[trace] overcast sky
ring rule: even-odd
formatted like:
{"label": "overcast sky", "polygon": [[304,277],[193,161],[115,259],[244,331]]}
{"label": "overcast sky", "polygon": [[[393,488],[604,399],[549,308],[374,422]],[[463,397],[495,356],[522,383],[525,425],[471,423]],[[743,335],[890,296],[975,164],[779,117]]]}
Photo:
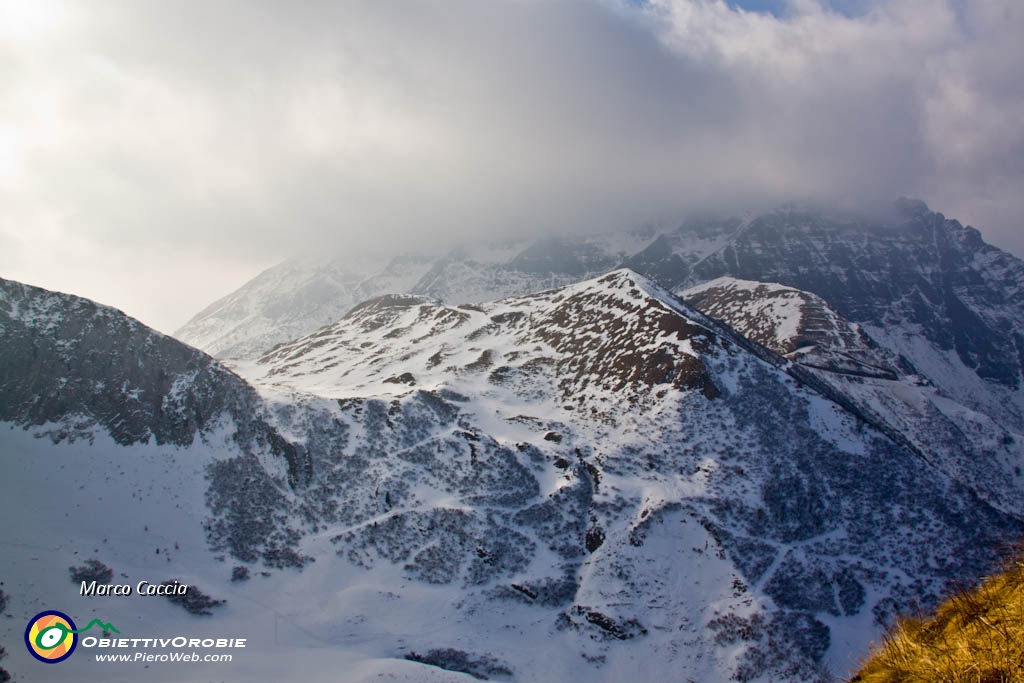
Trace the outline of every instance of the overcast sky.
{"label": "overcast sky", "polygon": [[0,0],[0,276],[87,296],[114,305],[164,331],[173,331],[201,308],[302,246],[329,249],[371,241],[404,245],[524,231],[605,229],[639,224],[694,208],[730,211],[808,199],[855,203],[909,195],[982,230],[987,240],[1024,257],[1024,3],[1019,0],[839,0],[827,6],[815,0],[442,0],[236,1]]}

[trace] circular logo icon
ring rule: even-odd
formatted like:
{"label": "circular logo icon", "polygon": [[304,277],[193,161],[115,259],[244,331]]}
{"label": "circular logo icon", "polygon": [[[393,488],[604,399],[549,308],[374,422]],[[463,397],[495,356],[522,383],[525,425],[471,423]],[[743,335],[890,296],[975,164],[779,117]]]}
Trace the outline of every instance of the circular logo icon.
{"label": "circular logo icon", "polygon": [[75,632],[75,625],[69,616],[58,611],[50,610],[38,614],[30,620],[25,632],[25,642],[29,651],[37,660],[47,663],[56,663],[65,660],[72,654],[78,643],[78,636]]}

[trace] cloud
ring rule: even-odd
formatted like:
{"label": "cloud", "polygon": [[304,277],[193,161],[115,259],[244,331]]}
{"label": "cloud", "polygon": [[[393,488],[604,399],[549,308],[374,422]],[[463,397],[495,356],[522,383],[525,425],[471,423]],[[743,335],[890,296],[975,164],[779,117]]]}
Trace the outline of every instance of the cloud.
{"label": "cloud", "polygon": [[810,0],[791,0],[779,16],[735,9],[713,0],[651,0],[639,5],[603,0],[425,0],[274,3],[264,0],[159,3],[107,2],[86,12],[79,3],[36,0],[2,5],[0,36],[0,274],[79,293],[118,305],[163,329],[172,329],[207,303],[293,250],[352,248],[374,243],[413,245],[504,234],[609,229],[699,210],[762,208],[793,199],[865,203],[909,194],[982,229],[988,239],[1023,254],[1024,113],[1024,10],[1016,0],[901,0],[847,3],[845,14]]}

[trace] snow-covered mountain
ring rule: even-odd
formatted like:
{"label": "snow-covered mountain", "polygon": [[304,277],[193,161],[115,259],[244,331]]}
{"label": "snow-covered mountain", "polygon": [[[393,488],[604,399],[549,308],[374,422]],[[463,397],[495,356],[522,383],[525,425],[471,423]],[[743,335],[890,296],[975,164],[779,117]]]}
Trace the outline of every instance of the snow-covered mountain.
{"label": "snow-covered mountain", "polygon": [[639,271],[658,268],[673,272],[663,283],[676,291],[723,276],[785,285],[816,294],[847,320],[859,324],[877,344],[909,360],[917,370],[958,403],[988,415],[1019,433],[1024,431],[1024,262],[982,241],[978,231],[929,211],[923,203],[902,199],[885,221],[807,211],[778,212],[755,219],[732,235],[729,245],[692,264],[673,271],[664,264],[672,258],[653,248],[633,260]]}
{"label": "snow-covered mountain", "polygon": [[[897,357],[902,357],[955,401],[1024,433],[1024,262],[982,241],[979,233],[912,200],[899,200],[886,215],[853,214],[793,207],[747,218],[690,220],[677,228],[464,248],[444,255],[405,255],[396,264],[376,264],[356,256],[281,264],[201,313],[176,336],[219,357],[248,359],[335,320],[360,301],[388,292],[433,296],[449,304],[474,303],[556,287],[592,277],[624,265],[675,292],[725,276],[766,283],[776,283],[814,294]],[[336,273],[361,268],[374,275],[346,279]],[[309,292],[329,292],[321,299]]]}
{"label": "snow-covered mountain", "polygon": [[987,501],[1012,512],[1024,508],[1021,467],[1024,462],[1024,443],[1019,432],[986,415],[961,404],[937,388],[905,358],[881,346],[857,324],[848,322],[816,295],[772,283],[758,283],[725,277],[682,291],[682,297],[703,312],[726,323],[746,337],[759,342],[790,359],[852,403],[865,419],[934,464],[969,484]]}
{"label": "snow-covered mountain", "polygon": [[177,337],[220,358],[251,359],[279,343],[290,341],[336,320],[356,304],[379,295],[394,293],[412,293],[436,298],[453,304],[482,302],[562,286],[605,273],[619,265],[627,255],[651,242],[653,231],[624,233],[576,239],[549,239],[532,242],[522,240],[473,244],[442,253],[401,253],[390,259],[355,252],[334,256],[317,255],[290,259],[260,274],[237,291],[210,305],[175,333]]}
{"label": "snow-covered mountain", "polygon": [[[656,283],[626,269],[549,291],[473,305],[447,305],[424,296],[394,295],[367,300],[331,324],[232,368],[92,302],[0,281],[0,420],[0,499],[6,526],[0,572],[10,597],[0,633],[16,675],[35,665],[17,644],[29,615],[55,603],[84,623],[98,614],[130,625],[143,638],[213,631],[251,639],[236,668],[208,665],[201,677],[332,680],[343,670],[353,679],[469,680],[469,676],[527,681],[648,679],[655,680],[813,680],[847,672],[893,614],[933,602],[952,580],[969,580],[989,570],[1000,544],[1024,531],[1020,511],[988,502],[968,475],[931,460],[891,431],[884,414],[872,414],[821,376],[692,308]],[[67,567],[95,557],[134,579],[179,577],[228,602],[205,621],[162,601],[86,600],[67,579]],[[69,680],[114,675],[78,653],[53,671]],[[60,501],[30,518],[16,513],[43,499]],[[181,678],[166,667],[146,677]]]}
{"label": "snow-covered mountain", "polygon": [[855,323],[848,322],[822,299],[814,294],[774,283],[753,282],[729,277],[722,277],[679,292],[681,298],[708,315],[727,323],[746,337],[804,365],[850,375],[893,379],[913,371],[906,361],[881,348]]}
{"label": "snow-covered mountain", "polygon": [[412,288],[433,263],[421,256],[407,255],[391,258],[373,254],[362,253],[327,259],[320,256],[295,257],[259,275],[238,291],[216,302],[195,316],[176,336],[190,344],[219,357],[244,357],[258,353],[278,343],[292,339],[337,319],[357,303],[384,293],[406,291]]}

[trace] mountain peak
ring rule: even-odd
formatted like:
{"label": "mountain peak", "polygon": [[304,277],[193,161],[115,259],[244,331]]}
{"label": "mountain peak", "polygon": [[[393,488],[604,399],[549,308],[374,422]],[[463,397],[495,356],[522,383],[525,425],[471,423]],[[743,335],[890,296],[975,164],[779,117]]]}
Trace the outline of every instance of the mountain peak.
{"label": "mountain peak", "polygon": [[752,281],[724,276],[680,292],[680,297],[702,312],[726,323],[745,337],[760,344],[785,357],[798,360],[803,364],[857,376],[896,379],[902,373],[899,362],[882,351],[872,339],[857,325],[848,321],[835,311],[821,298],[809,292],[778,284]]}
{"label": "mountain peak", "polygon": [[892,206],[898,215],[908,218],[912,218],[931,213],[930,209],[924,201],[915,198],[901,197],[893,202]]}
{"label": "mountain peak", "polygon": [[699,389],[709,399],[719,394],[700,357],[714,346],[715,336],[709,329],[687,317],[684,307],[672,294],[630,269],[624,268],[562,290],[552,301],[554,305],[535,318],[534,332],[565,358],[560,385],[565,393],[581,391],[593,386],[618,393],[632,386],[668,385],[679,390]]}
{"label": "mountain peak", "polygon": [[400,294],[386,294],[360,303],[353,307],[345,316],[349,317],[359,314],[364,314],[370,311],[381,311],[394,308],[402,308],[417,305],[435,305],[440,303],[435,299],[423,296]]}
{"label": "mountain peak", "polygon": [[653,299],[682,316],[687,316],[692,313],[684,303],[670,291],[649,278],[628,267],[623,267],[596,278],[590,279],[565,288],[566,291],[601,291],[612,292],[625,299],[642,300]]}
{"label": "mountain peak", "polygon": [[280,346],[261,357],[256,367],[276,384],[331,397],[403,394],[415,389],[451,388],[460,391],[507,389],[515,392],[538,392],[581,404],[624,392],[638,398],[654,385],[686,391],[697,389],[710,399],[719,393],[701,359],[715,344],[715,333],[686,315],[692,312],[667,291],[630,269],[619,269],[602,276],[557,289],[478,305],[447,306],[426,297],[388,295],[360,304],[339,321],[309,335]]}

